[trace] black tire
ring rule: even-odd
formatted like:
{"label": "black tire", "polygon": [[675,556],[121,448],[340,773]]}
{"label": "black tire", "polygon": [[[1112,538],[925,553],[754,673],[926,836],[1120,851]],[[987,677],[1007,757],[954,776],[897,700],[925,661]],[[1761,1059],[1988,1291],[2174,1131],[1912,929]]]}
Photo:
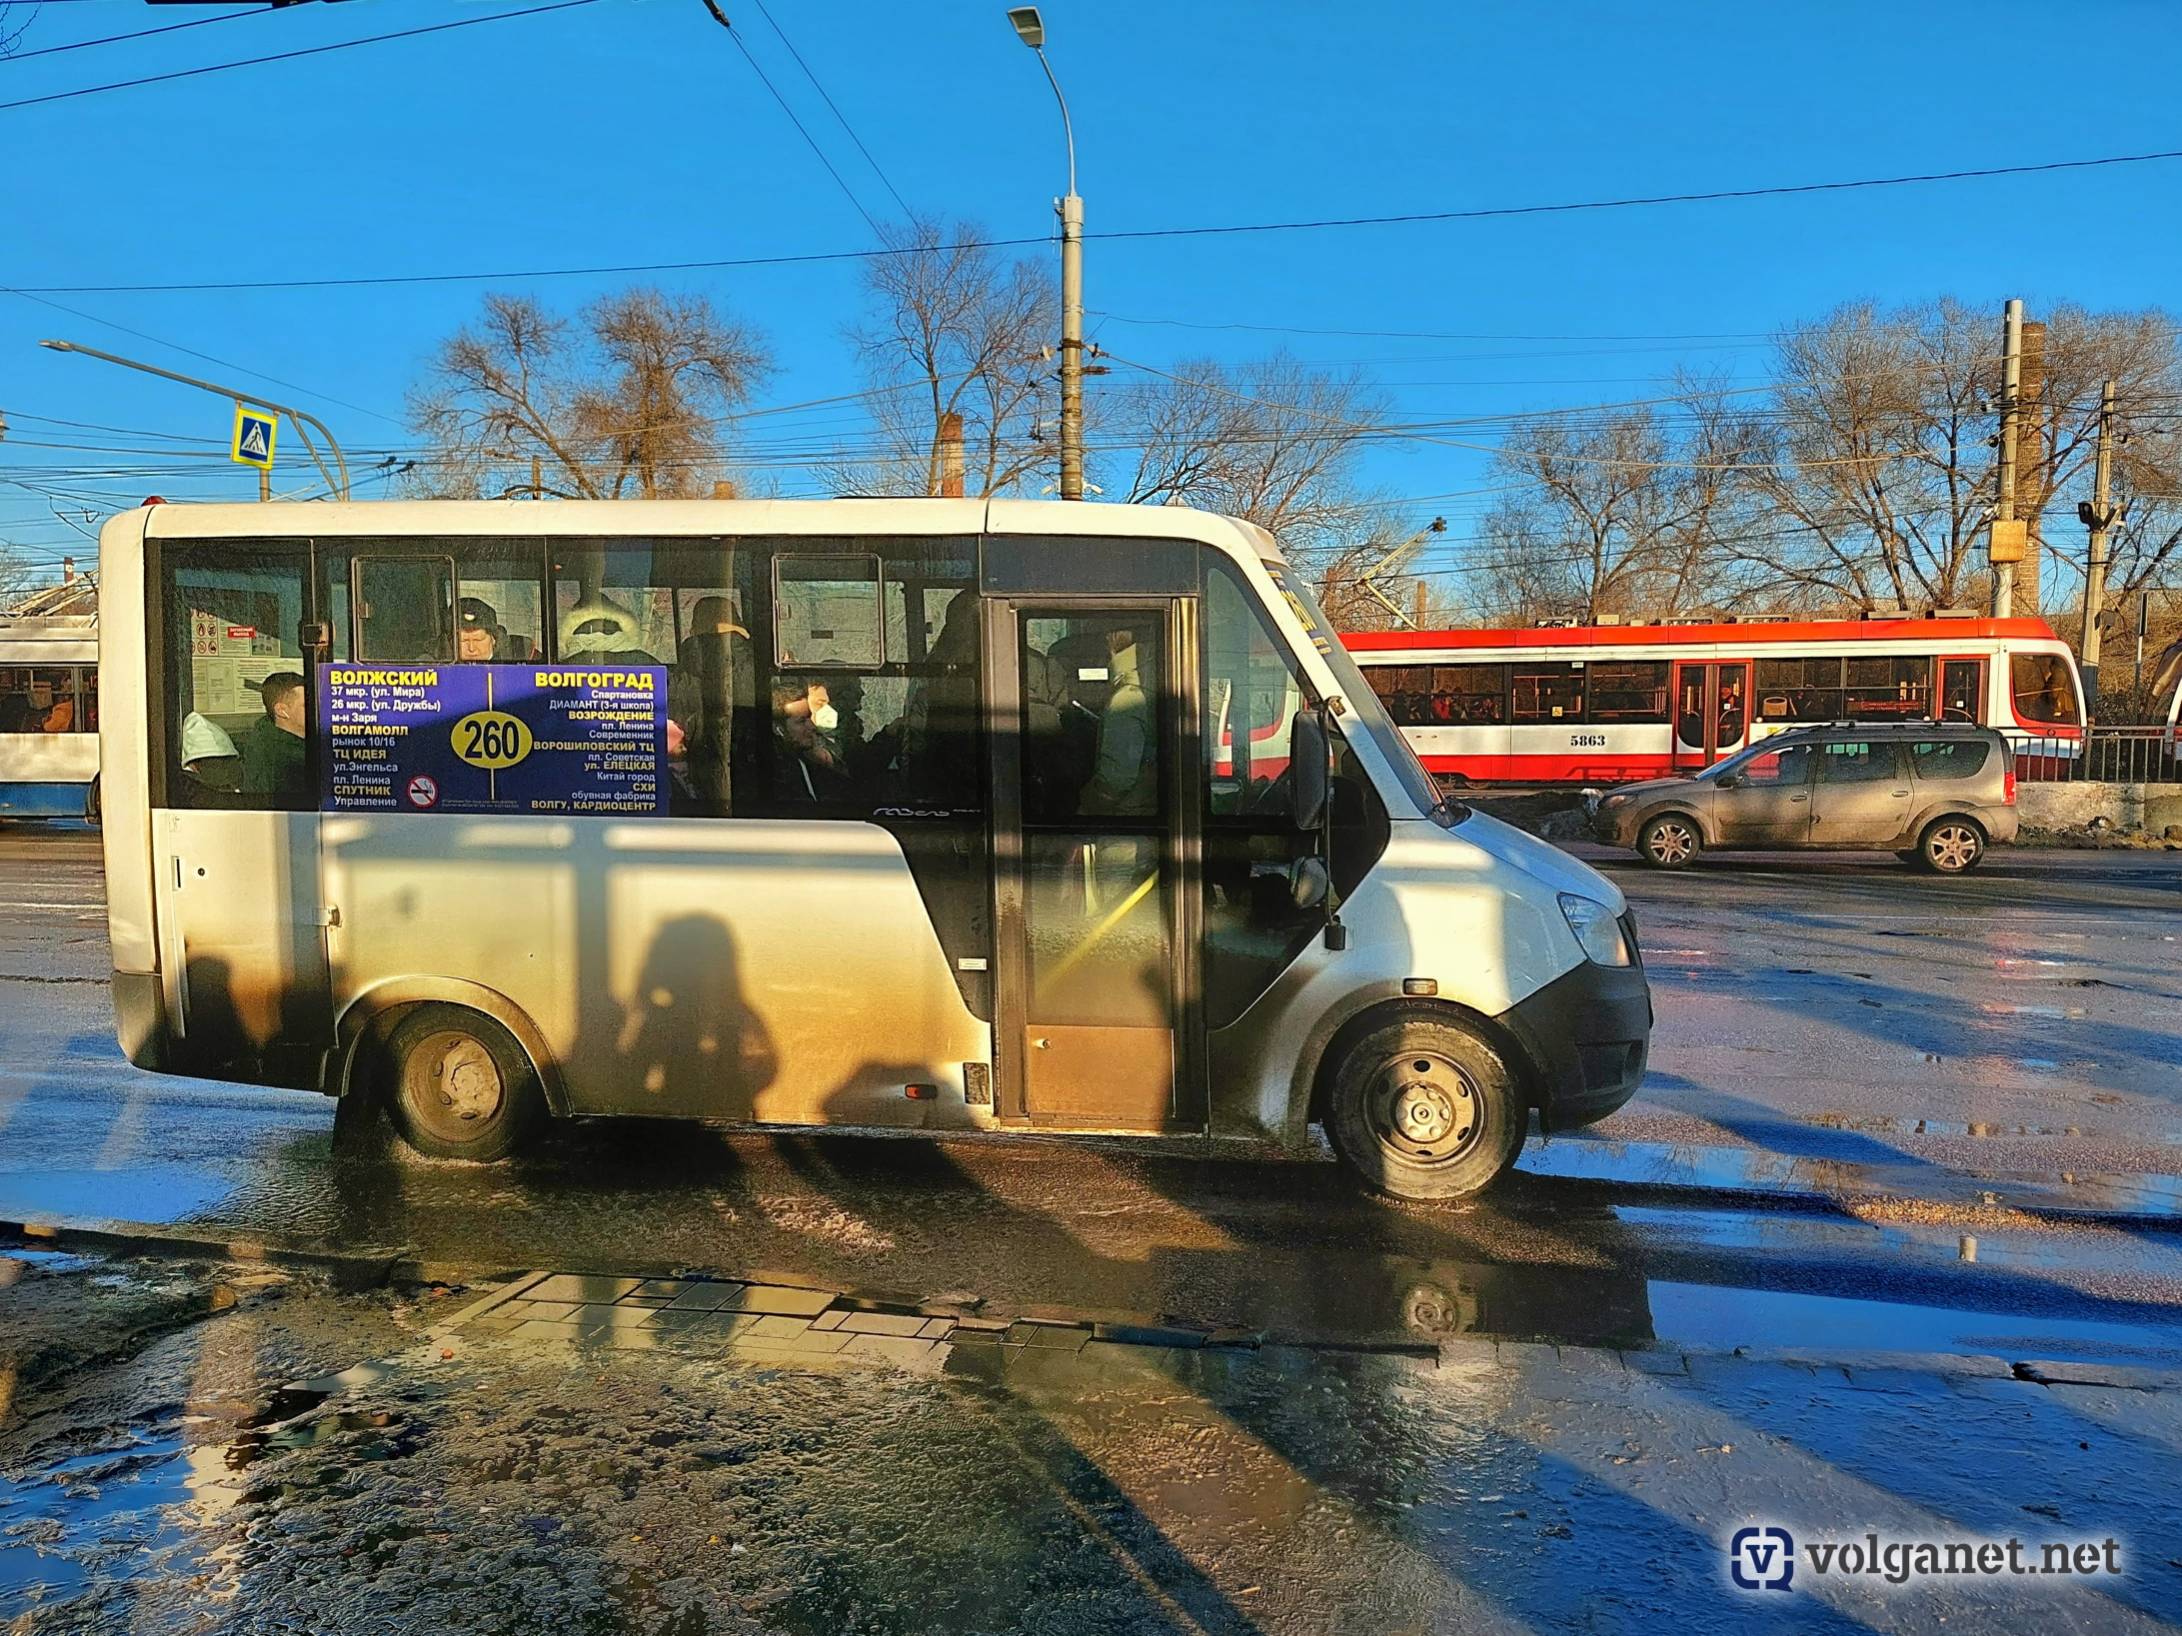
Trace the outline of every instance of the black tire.
{"label": "black tire", "polygon": [[1640,829],[1636,842],[1636,853],[1650,866],[1669,870],[1685,868],[1699,855],[1703,846],[1701,833],[1694,819],[1680,813],[1665,813],[1647,821]]}
{"label": "black tire", "polygon": [[1475,1030],[1436,1011],[1392,1012],[1345,1041],[1331,1071],[1324,1125],[1338,1154],[1368,1187],[1398,1199],[1443,1202],[1475,1195],[1496,1182],[1515,1161],[1527,1133],[1528,1105],[1519,1079],[1497,1047]]}
{"label": "black tire", "polygon": [[100,778],[96,773],[87,788],[83,817],[88,826],[99,827],[102,823],[102,798]]}
{"label": "black tire", "polygon": [[426,1156],[484,1162],[506,1157],[532,1132],[544,1114],[543,1092],[529,1058],[503,1026],[478,1012],[453,1004],[429,1003],[409,1011],[390,1032],[381,1055],[378,1087],[396,1130],[411,1147]]}
{"label": "black tire", "polygon": [[1920,837],[1917,853],[1919,864],[1930,872],[1946,875],[1963,874],[1976,868],[1983,858],[1987,840],[1981,827],[1972,820],[1954,814],[1936,819],[1927,826]]}

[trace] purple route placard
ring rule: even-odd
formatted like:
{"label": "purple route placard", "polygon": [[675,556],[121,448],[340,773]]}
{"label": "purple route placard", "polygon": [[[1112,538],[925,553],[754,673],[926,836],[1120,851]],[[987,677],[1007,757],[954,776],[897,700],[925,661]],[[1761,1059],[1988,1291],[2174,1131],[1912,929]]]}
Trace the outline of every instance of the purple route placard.
{"label": "purple route placard", "polygon": [[316,693],[323,782],[320,804],[328,811],[551,813],[606,816],[655,814],[667,811],[666,668],[528,664],[334,664],[322,666]]}

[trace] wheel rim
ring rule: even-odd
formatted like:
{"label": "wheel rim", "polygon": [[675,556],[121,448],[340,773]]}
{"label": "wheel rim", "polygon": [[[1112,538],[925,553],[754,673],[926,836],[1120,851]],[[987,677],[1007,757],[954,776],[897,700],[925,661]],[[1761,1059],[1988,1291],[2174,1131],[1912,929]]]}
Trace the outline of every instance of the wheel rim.
{"label": "wheel rim", "polygon": [[1648,842],[1648,851],[1660,863],[1680,863],[1688,860],[1695,851],[1695,838],[1687,826],[1678,821],[1666,821],[1653,826]]}
{"label": "wheel rim", "polygon": [[1945,825],[1935,830],[1928,843],[1928,854],[1935,865],[1942,870],[1952,872],[1966,868],[1976,860],[1981,845],[1976,833],[1963,825]]}
{"label": "wheel rim", "polygon": [[431,1135],[453,1143],[474,1140],[497,1119],[506,1102],[506,1085],[489,1049],[471,1034],[451,1030],[430,1035],[410,1052],[404,1064],[404,1101]]}
{"label": "wheel rim", "polygon": [[1448,1057],[1432,1051],[1408,1051],[1389,1058],[1372,1077],[1366,1100],[1367,1114],[1373,1135],[1382,1146],[1414,1163],[1443,1164],[1459,1159],[1483,1139],[1483,1100],[1470,1076]]}

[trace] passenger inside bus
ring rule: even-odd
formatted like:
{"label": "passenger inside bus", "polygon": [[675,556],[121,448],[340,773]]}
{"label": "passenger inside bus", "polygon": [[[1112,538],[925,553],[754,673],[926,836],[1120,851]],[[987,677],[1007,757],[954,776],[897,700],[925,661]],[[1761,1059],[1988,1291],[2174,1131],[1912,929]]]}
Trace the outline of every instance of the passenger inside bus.
{"label": "passenger inside bus", "polygon": [[180,804],[186,807],[231,807],[239,805],[238,794],[243,764],[229,733],[194,709],[183,718],[181,734],[181,759],[184,785]]}
{"label": "passenger inside bus", "polygon": [[1084,791],[1081,811],[1106,815],[1146,815],[1156,810],[1157,788],[1153,703],[1141,673],[1141,661],[1136,632],[1123,623],[1108,632],[1110,690],[1099,723],[1095,775]]}
{"label": "passenger inside bus", "polygon": [[502,635],[496,612],[489,604],[476,597],[463,597],[459,605],[457,660],[464,662],[488,662],[497,658]]}
{"label": "passenger inside bus", "polygon": [[559,657],[565,661],[627,666],[656,666],[661,662],[641,645],[641,626],[634,612],[601,594],[593,594],[562,614],[559,625]]}
{"label": "passenger inside bus", "polygon": [[281,670],[268,675],[258,689],[265,714],[247,732],[240,747],[242,763],[240,789],[246,795],[265,799],[274,806],[284,806],[306,795],[309,786],[305,739],[307,723],[305,681],[300,673]]}
{"label": "passenger inside bus", "polygon": [[727,597],[707,594],[692,606],[689,634],[678,644],[675,669],[669,683],[669,718],[683,733],[690,796],[706,811],[729,814],[739,770],[747,774],[751,745],[757,733],[754,660],[749,633],[736,619]]}

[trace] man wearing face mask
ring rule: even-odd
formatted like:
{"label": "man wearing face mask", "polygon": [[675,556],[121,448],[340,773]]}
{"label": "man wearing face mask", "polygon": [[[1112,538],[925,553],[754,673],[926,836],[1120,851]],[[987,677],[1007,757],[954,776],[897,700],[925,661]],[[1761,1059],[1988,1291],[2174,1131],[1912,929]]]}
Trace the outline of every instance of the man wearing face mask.
{"label": "man wearing face mask", "polygon": [[806,683],[785,679],[774,685],[773,697],[776,737],[781,753],[776,769],[780,796],[793,802],[836,799],[846,782],[844,746],[839,742],[844,718],[833,702],[828,683]]}

